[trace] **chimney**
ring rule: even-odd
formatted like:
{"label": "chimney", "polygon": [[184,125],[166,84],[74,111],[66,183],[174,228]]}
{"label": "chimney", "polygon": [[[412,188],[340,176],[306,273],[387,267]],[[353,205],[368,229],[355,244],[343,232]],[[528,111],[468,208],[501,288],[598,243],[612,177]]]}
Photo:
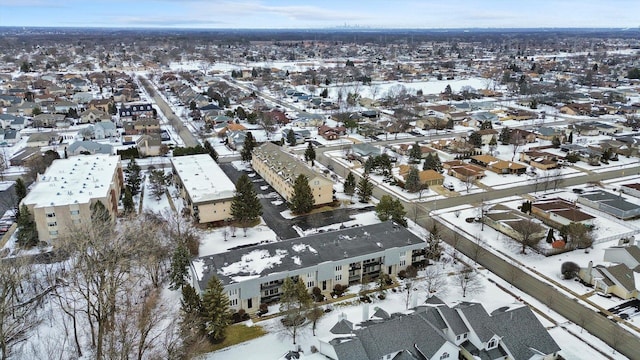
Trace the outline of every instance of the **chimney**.
{"label": "chimney", "polygon": [[369,304],[365,302],[362,307],[362,320],[363,322],[368,320],[369,318]]}

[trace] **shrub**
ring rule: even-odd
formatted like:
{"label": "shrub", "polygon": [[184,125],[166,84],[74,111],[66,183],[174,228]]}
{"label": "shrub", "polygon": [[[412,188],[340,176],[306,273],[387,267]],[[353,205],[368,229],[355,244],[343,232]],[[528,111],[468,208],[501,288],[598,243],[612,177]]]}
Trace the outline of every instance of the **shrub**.
{"label": "shrub", "polygon": [[259,305],[259,309],[258,314],[261,315],[268,313],[268,305],[266,303],[262,303]]}
{"label": "shrub", "polygon": [[413,278],[417,276],[417,269],[415,266],[411,265],[408,265],[406,269],[406,277],[409,278]]}
{"label": "shrub", "polygon": [[312,290],[312,295],[315,301],[318,302],[324,301],[325,298],[320,288],[318,287],[314,287]]}
{"label": "shrub", "polygon": [[398,277],[401,279],[403,279],[407,277],[407,275],[406,270],[402,270],[398,272]]}
{"label": "shrub", "polygon": [[233,323],[237,323],[248,320],[250,319],[249,313],[248,315],[244,309],[239,309],[238,311],[232,314],[231,319]]}
{"label": "shrub", "polygon": [[347,286],[344,286],[340,284],[336,284],[333,289],[332,293],[330,294],[333,296],[339,297],[343,296],[343,295],[347,288]]}
{"label": "shrub", "polygon": [[577,264],[573,262],[564,262],[561,267],[561,272],[563,276],[564,279],[570,279],[575,278],[578,274],[580,270],[580,266]]}

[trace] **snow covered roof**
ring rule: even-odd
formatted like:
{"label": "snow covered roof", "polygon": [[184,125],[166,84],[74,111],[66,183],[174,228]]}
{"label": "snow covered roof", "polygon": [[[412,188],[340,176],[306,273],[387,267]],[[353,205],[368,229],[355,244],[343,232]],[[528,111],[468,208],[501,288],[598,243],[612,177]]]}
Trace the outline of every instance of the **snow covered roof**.
{"label": "snow covered roof", "polygon": [[55,160],[43,175],[40,175],[31,190],[23,200],[23,204],[37,208],[41,207],[67,205],[75,203],[89,203],[91,199],[107,197],[113,176],[120,163],[120,156],[103,154],[96,154]]}
{"label": "snow covered roof", "polygon": [[192,202],[195,204],[209,202],[222,199],[229,199],[233,197],[235,192],[235,185],[226,175],[214,160],[207,154],[199,154],[197,155],[183,156],[171,158],[172,164]]}

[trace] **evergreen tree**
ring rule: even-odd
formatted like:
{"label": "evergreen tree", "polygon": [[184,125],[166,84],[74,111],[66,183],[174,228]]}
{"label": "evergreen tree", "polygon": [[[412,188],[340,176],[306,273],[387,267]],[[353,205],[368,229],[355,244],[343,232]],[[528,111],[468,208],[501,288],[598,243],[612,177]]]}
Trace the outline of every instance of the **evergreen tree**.
{"label": "evergreen tree", "polygon": [[356,183],[355,176],[350,171],[346,178],[343,186],[343,190],[345,194],[350,195],[350,196],[354,194],[356,187]]}
{"label": "evergreen tree", "polygon": [[370,182],[368,174],[365,173],[365,174],[362,178],[358,183],[357,190],[357,194],[361,203],[367,203],[370,199],[372,195],[373,191],[373,184]]}
{"label": "evergreen tree", "polygon": [[210,156],[213,160],[217,162],[218,160],[218,155],[216,151],[208,140],[205,140],[204,145],[204,147],[208,152]]}
{"label": "evergreen tree", "polygon": [[321,97],[323,98],[327,98],[328,96],[328,90],[326,87],[320,94]]}
{"label": "evergreen tree", "polygon": [[555,239],[554,235],[554,231],[553,228],[549,228],[549,230],[546,238],[546,242],[550,244],[553,243],[554,239]]}
{"label": "evergreen tree", "polygon": [[243,161],[251,161],[252,157],[252,152],[255,147],[256,143],[256,142],[251,132],[247,132],[243,145],[243,147],[241,151],[241,156]]}
{"label": "evergreen tree", "polygon": [[202,300],[200,296],[194,288],[190,284],[186,283],[182,288],[181,310],[180,329],[180,334],[186,348],[199,340],[205,334],[204,311]]}
{"label": "evergreen tree", "polygon": [[449,84],[445,87],[444,94],[450,96],[452,93],[452,89],[450,85]]}
{"label": "evergreen tree", "polygon": [[499,136],[498,141],[503,145],[507,145],[510,143],[511,137],[511,132],[509,128],[507,127],[503,127]]}
{"label": "evergreen tree", "polygon": [[480,128],[480,130],[491,129],[493,129],[493,125],[490,120],[485,120],[487,121],[482,122]]}
{"label": "evergreen tree", "polygon": [[188,249],[181,245],[179,245],[175,250],[172,256],[171,261],[169,276],[170,282],[170,289],[173,290],[183,287],[188,283],[189,276],[189,272],[188,268],[190,263],[190,255]]}
{"label": "evergreen tree", "polygon": [[397,223],[402,225],[406,227],[408,223],[404,217],[406,213],[402,204],[398,198],[394,200],[391,196],[387,195],[383,195],[379,202],[376,206],[376,214],[378,218],[382,221],[386,221],[390,219]]}
{"label": "evergreen tree", "polygon": [[568,143],[573,143],[573,132],[571,131],[568,137]]}
{"label": "evergreen tree", "polygon": [[369,174],[375,167],[375,162],[374,157],[370,156],[369,156],[365,162],[364,165],[364,172],[365,174]]}
{"label": "evergreen tree", "polygon": [[296,344],[297,330],[306,324],[305,317],[308,310],[310,309],[313,302],[311,297],[306,288],[304,282],[300,279],[294,282],[291,278],[287,277],[284,281],[282,288],[282,294],[280,300],[280,311],[283,315],[282,321],[285,326],[287,331],[292,337],[294,346]]}
{"label": "evergreen tree", "polygon": [[215,343],[221,342],[225,336],[226,329],[231,322],[231,316],[230,303],[223,286],[220,280],[214,274],[209,281],[206,290],[204,291],[202,304],[203,306],[205,329],[206,334],[210,340]]}
{"label": "evergreen tree", "polygon": [[15,190],[16,198],[15,207],[14,209],[16,218],[19,217],[20,210],[19,206],[20,202],[26,197],[27,193],[27,189],[26,185],[22,179],[23,178],[18,178],[15,183],[14,192]]}
{"label": "evergreen tree", "polygon": [[493,147],[497,146],[497,140],[495,136],[496,135],[492,136],[488,144],[488,145]]}
{"label": "evergreen tree", "polygon": [[561,142],[558,136],[553,136],[552,141],[552,146],[555,148],[559,148],[561,146]]}
{"label": "evergreen tree", "polygon": [[435,162],[432,154],[430,152],[425,158],[425,159],[423,163],[423,170],[435,170]]}
{"label": "evergreen tree", "polygon": [[313,196],[312,191],[308,183],[308,179],[305,175],[301,174],[295,180],[293,191],[293,194],[290,200],[291,205],[291,209],[294,214],[302,214],[310,212],[314,204],[314,200]]}
{"label": "evergreen tree", "polygon": [[475,131],[471,133],[468,138],[468,142],[474,146],[474,147],[478,148],[482,147],[482,138],[480,134],[476,131]]}
{"label": "evergreen tree", "polygon": [[304,153],[305,161],[310,162],[311,162],[312,167],[314,164],[314,162],[316,158],[316,153],[314,148],[311,142],[310,143],[309,141],[308,146]]}
{"label": "evergreen tree", "polygon": [[440,238],[439,229],[436,222],[434,222],[431,231],[429,232],[429,236],[427,240],[427,258],[434,260],[439,260],[442,252],[442,248],[440,243],[441,239]]}
{"label": "evergreen tree", "polygon": [[443,166],[440,159],[438,154],[433,154],[432,159],[433,157],[433,162],[434,166],[432,170],[442,173],[443,169]]}
{"label": "evergreen tree", "polygon": [[109,212],[102,202],[98,200],[94,203],[90,205],[91,219],[92,223],[97,225],[109,223],[111,222],[111,216]]}
{"label": "evergreen tree", "polygon": [[162,195],[165,193],[166,187],[169,180],[169,175],[165,175],[164,170],[160,169],[155,169],[150,172],[149,181],[151,189],[151,193],[155,196],[156,200],[160,200]]}
{"label": "evergreen tree", "polygon": [[135,209],[133,197],[131,193],[131,190],[127,187],[124,192],[122,203],[125,215],[131,214],[135,212]]}
{"label": "evergreen tree", "polygon": [[25,248],[30,248],[38,244],[38,233],[36,227],[36,223],[32,217],[30,212],[26,205],[22,205],[20,209],[20,214],[16,221],[18,230],[17,237],[16,241],[19,246]]}
{"label": "evergreen tree", "polygon": [[411,162],[415,163],[419,163],[422,157],[422,152],[419,143],[416,141],[412,146],[409,152],[409,158]]}
{"label": "evergreen tree", "polygon": [[132,195],[134,196],[139,193],[142,180],[141,175],[141,170],[140,166],[136,163],[135,159],[132,158],[124,171],[126,175],[127,173],[126,185],[130,190]]}
{"label": "evergreen tree", "polygon": [[257,194],[249,177],[245,173],[236,181],[236,191],[231,204],[231,216],[242,225],[245,225],[258,219],[262,214],[262,206],[257,196]]}
{"label": "evergreen tree", "polygon": [[290,146],[294,146],[298,143],[297,142],[294,131],[292,129],[287,132],[287,136],[286,138],[287,142]]}
{"label": "evergreen tree", "polygon": [[409,172],[405,181],[405,189],[410,192],[413,193],[419,191],[421,186],[420,178],[418,169],[412,166]]}

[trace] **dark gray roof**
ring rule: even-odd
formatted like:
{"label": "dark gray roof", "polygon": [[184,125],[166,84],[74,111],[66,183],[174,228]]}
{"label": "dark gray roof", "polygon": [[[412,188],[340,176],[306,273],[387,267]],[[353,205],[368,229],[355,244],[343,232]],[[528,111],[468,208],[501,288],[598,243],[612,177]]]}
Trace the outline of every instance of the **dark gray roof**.
{"label": "dark gray roof", "polygon": [[405,350],[400,352],[394,357],[393,356],[393,360],[416,360],[421,359],[421,358],[413,356],[410,352]]}
{"label": "dark gray roof", "polygon": [[113,147],[111,145],[107,144],[98,143],[93,141],[77,141],[68,146],[67,150],[73,154],[78,148],[82,148],[88,151],[97,153],[108,154],[112,154]]}
{"label": "dark gray roof", "polygon": [[560,351],[561,349],[537,318],[531,309],[527,306],[523,306],[518,308],[499,313],[492,313],[492,322],[506,347],[513,356],[515,360],[528,359],[540,353],[545,354],[551,354]]}
{"label": "dark gray roof", "polygon": [[464,334],[469,332],[468,328],[456,310],[445,306],[441,306],[437,308],[437,309],[448,326],[452,331],[456,335]]}
{"label": "dark gray roof", "polygon": [[597,202],[606,203],[607,205],[620,210],[627,211],[637,209],[639,205],[626,201],[620,194],[615,194],[601,190],[585,193],[578,196],[593,202]]}
{"label": "dark gray roof", "polygon": [[349,334],[353,333],[353,323],[345,319],[342,319],[336,323],[329,331],[333,334]]}
{"label": "dark gray roof", "polygon": [[346,339],[344,338],[333,339],[330,343],[334,348],[338,359],[369,359],[365,350],[359,338],[355,337]]}
{"label": "dark gray roof", "polygon": [[[324,262],[332,262],[379,252],[385,249],[406,247],[412,245],[424,244],[423,240],[403,227],[389,221],[371,225],[311,235],[302,238],[298,238],[255,246],[202,257],[199,259],[203,262],[204,268],[202,277],[199,281],[201,288],[205,288],[210,277],[215,273],[221,281],[225,284],[241,281],[232,277],[253,276],[258,275],[262,277],[272,273],[291,271],[317,265]],[[258,251],[265,255],[261,258],[273,257],[279,254],[279,261],[258,273],[241,270],[233,273],[223,270],[226,266],[242,261],[243,256],[255,251]]]}
{"label": "dark gray roof", "polygon": [[418,357],[422,354],[430,359],[447,341],[443,333],[432,326],[419,317],[408,315],[398,317],[357,330],[356,334],[360,340],[367,355],[366,359],[381,359],[385,355],[404,350],[409,351],[414,357]]}
{"label": "dark gray roof", "polygon": [[494,330],[491,329],[491,318],[482,305],[478,303],[461,303],[454,308],[460,311],[473,330],[478,336],[481,341],[485,342],[489,340],[496,334]]}
{"label": "dark gray roof", "polygon": [[373,313],[372,317],[376,317],[382,319],[389,319],[390,317],[390,315],[384,310],[382,308],[376,307],[375,310],[374,315]]}

